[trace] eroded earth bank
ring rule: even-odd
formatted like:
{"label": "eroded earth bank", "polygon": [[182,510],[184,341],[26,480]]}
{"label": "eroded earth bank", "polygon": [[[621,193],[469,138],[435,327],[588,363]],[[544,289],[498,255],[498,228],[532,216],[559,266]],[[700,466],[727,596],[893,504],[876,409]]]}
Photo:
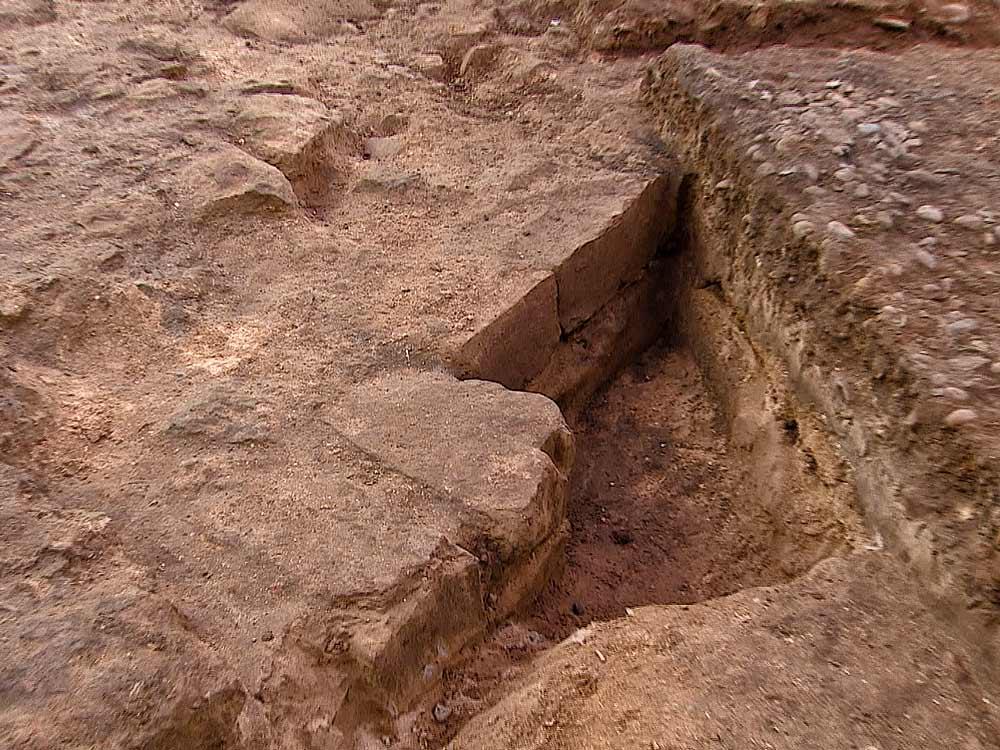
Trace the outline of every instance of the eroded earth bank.
{"label": "eroded earth bank", "polygon": [[996,674],[1000,602],[1000,187],[998,11],[992,3],[800,2],[419,3],[258,0],[227,2],[9,0],[0,10],[0,623],[0,745],[13,748],[281,748],[876,748],[1000,748],[1000,684]]}

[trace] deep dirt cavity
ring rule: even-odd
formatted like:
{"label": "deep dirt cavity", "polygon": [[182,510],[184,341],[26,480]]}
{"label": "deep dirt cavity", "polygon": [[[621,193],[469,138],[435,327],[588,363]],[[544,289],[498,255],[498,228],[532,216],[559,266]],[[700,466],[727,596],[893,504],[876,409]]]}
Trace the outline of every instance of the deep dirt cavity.
{"label": "deep dirt cavity", "polygon": [[691,603],[731,593],[744,587],[784,580],[806,570],[822,553],[807,534],[796,547],[782,544],[778,531],[782,522],[746,491],[749,484],[739,453],[728,445],[723,422],[691,353],[661,341],[619,375],[579,418],[575,431],[579,456],[572,480],[569,516],[572,532],[567,544],[565,571],[539,600],[529,622],[535,630],[558,640],[593,620],[604,620],[626,615],[626,609],[647,604]]}
{"label": "deep dirt cavity", "polygon": [[618,371],[582,408],[566,411],[577,444],[567,513],[570,530],[561,562],[541,593],[524,611],[502,623],[444,674],[440,689],[415,727],[420,747],[442,747],[469,718],[497,702],[512,679],[529,667],[537,655],[593,622],[627,616],[632,608],[653,604],[692,604],[754,586],[784,583],[804,573],[823,558],[849,548],[859,526],[834,453],[827,448],[815,421],[769,378],[767,363],[750,348],[714,284],[699,282],[695,252],[683,232],[677,232],[665,254],[650,264],[646,281],[658,287],[657,304],[639,303],[648,314],[623,316],[643,327],[658,326],[661,338]]}

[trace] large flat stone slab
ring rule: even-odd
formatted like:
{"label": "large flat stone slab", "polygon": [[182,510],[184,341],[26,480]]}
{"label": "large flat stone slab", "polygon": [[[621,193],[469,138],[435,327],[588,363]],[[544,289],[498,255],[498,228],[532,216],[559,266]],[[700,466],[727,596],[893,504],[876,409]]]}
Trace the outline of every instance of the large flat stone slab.
{"label": "large flat stone slab", "polygon": [[[34,504],[15,473],[4,476],[13,506],[6,509],[4,568],[19,575],[4,578],[0,627],[10,656],[1,672],[7,692],[23,697],[0,715],[0,731],[20,747],[41,748],[65,740],[128,747],[168,742],[200,747],[214,742],[257,747],[301,741],[354,743],[356,711],[403,710],[426,673],[446,665],[461,646],[533,589],[507,586],[510,570],[544,565],[545,543],[561,523],[573,443],[556,406],[542,396],[508,392],[499,385],[411,371],[367,381],[331,403],[241,378],[195,387],[151,423],[149,445],[158,448],[135,461],[132,478],[112,494],[54,495],[44,507]],[[183,472],[165,471],[162,455],[183,463]],[[37,717],[47,711],[59,719],[40,728]]]}

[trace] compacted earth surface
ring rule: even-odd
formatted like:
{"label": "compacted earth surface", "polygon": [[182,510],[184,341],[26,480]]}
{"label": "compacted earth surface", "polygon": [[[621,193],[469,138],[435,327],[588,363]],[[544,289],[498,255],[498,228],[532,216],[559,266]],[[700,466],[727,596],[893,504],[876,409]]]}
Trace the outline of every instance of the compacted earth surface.
{"label": "compacted earth surface", "polygon": [[0,14],[0,747],[33,750],[544,748],[1000,748],[1000,87],[1000,9],[992,1],[586,0],[3,0]]}

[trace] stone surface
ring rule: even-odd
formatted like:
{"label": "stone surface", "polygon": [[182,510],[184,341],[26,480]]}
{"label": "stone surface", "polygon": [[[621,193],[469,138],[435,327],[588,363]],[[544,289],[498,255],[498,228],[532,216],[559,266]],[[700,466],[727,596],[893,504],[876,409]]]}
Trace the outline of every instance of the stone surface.
{"label": "stone surface", "polygon": [[278,42],[301,43],[325,39],[342,34],[356,32],[353,22],[364,21],[378,17],[379,13],[367,0],[247,0],[234,9],[224,20],[225,27],[237,34]]}
{"label": "stone surface", "polygon": [[39,144],[39,138],[32,130],[25,119],[10,114],[0,118],[0,169],[8,169],[13,167],[17,160],[29,154]]}
{"label": "stone surface", "polygon": [[340,125],[337,116],[319,101],[296,95],[263,93],[240,98],[236,103],[237,111],[233,124],[233,133],[247,151],[279,169],[288,176],[304,172],[308,158],[320,156],[314,152],[323,148],[322,139]]}
{"label": "stone surface", "polygon": [[[0,717],[2,735],[31,748],[72,732],[80,741],[134,743],[142,739],[142,726],[185,746],[224,742],[259,746],[262,705],[248,698],[251,691],[288,710],[271,718],[278,733],[299,731],[292,714],[308,719],[311,711],[351,711],[342,688],[364,679],[409,700],[407,671],[449,656],[486,626],[483,605],[493,584],[474,575],[479,563],[466,550],[478,551],[487,570],[513,567],[530,558],[558,522],[573,454],[572,440],[555,405],[542,396],[510,393],[493,383],[459,383],[449,376],[405,372],[361,384],[333,405],[320,407],[287,391],[241,380],[197,395],[168,414],[154,434],[161,450],[185,457],[186,476],[155,476],[153,455],[136,463],[136,476],[145,477],[142,502],[128,503],[128,490],[105,500],[115,519],[98,511],[62,509],[5,535],[6,560],[23,572],[20,578],[61,596],[78,571],[100,577],[77,590],[72,607],[47,610],[31,606],[25,594],[4,584],[4,633],[11,659],[5,662],[4,683],[30,697]],[[315,677],[298,659],[298,642],[330,639],[335,632],[352,659],[326,668],[323,689],[308,689]],[[424,651],[399,652],[392,639],[397,628],[416,627],[428,635]],[[363,622],[336,606],[320,614],[311,605],[319,599],[345,602],[368,595]],[[146,711],[146,722],[101,725],[108,711]],[[104,671],[78,670],[71,661],[103,655]],[[505,606],[514,606],[524,591],[491,590]],[[384,590],[406,590],[406,607],[377,595]],[[32,712],[46,710],[59,717],[40,731]],[[200,704],[198,724],[184,726],[184,712]],[[296,472],[287,471],[281,456],[298,455]],[[284,425],[310,425],[293,438]],[[184,509],[185,524],[178,529],[173,516]],[[450,607],[440,608],[439,597],[450,597]]]}
{"label": "stone surface", "polygon": [[185,202],[198,217],[205,219],[233,214],[261,213],[266,214],[296,206],[297,200],[289,182],[278,169],[247,154],[239,149],[229,146],[219,146],[215,150],[201,155],[180,174],[179,189]]}
{"label": "stone surface", "polygon": [[376,160],[380,160],[389,159],[396,155],[402,148],[402,143],[399,138],[389,137],[377,137],[365,139],[363,146],[364,154],[369,158]]}

